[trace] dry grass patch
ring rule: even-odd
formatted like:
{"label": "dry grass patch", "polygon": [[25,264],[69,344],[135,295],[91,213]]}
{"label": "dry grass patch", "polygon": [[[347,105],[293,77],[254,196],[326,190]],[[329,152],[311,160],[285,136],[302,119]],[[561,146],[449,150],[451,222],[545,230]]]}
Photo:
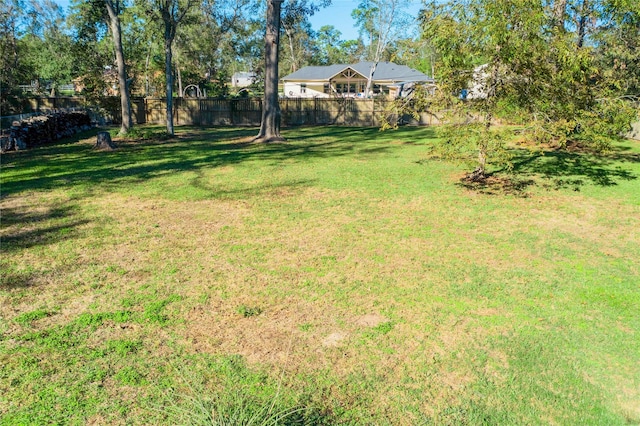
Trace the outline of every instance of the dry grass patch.
{"label": "dry grass patch", "polygon": [[[640,216],[631,179],[605,190],[584,183],[579,194],[568,188],[527,187],[528,198],[503,194],[487,195],[451,183],[462,171],[435,159],[418,163],[431,140],[415,128],[389,137],[372,130],[337,129],[333,135],[306,128],[293,131],[287,144],[267,145],[247,144],[254,130],[190,129],[170,140],[123,141],[114,153],[90,152],[91,140],[11,157],[19,167],[9,168],[8,193],[2,198],[3,278],[0,305],[3,368],[0,387],[8,402],[0,402],[0,413],[15,423],[180,423],[167,412],[154,410],[166,397],[185,405],[195,393],[219,405],[234,389],[257,404],[314,407],[315,424],[541,424],[554,423],[615,424],[636,419],[638,356],[637,292]],[[623,164],[631,174],[640,172],[636,164]]]}

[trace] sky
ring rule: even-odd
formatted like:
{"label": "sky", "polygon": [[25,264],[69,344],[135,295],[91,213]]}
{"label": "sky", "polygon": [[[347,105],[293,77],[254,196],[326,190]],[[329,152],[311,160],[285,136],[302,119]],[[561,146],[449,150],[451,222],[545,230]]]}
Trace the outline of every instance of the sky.
{"label": "sky", "polygon": [[[351,12],[357,7],[360,0],[332,0],[332,5],[326,8],[322,9],[311,17],[310,21],[314,30],[316,30],[325,25],[332,25],[342,33],[342,40],[358,39],[358,30],[354,27],[355,23],[351,16]],[[422,0],[408,0],[410,5],[406,11],[412,16],[416,17],[422,3]]]}

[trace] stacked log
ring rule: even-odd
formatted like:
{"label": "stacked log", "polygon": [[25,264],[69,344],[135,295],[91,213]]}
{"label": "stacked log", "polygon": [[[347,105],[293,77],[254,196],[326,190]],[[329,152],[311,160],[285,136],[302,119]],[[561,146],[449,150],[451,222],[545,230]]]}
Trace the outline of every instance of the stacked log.
{"label": "stacked log", "polygon": [[87,130],[91,128],[91,120],[87,112],[74,111],[70,112],[53,112],[38,116],[28,118],[21,121],[14,121],[8,132],[3,133],[0,137],[0,142],[2,151],[27,149],[56,141],[63,138],[71,136],[78,132]]}

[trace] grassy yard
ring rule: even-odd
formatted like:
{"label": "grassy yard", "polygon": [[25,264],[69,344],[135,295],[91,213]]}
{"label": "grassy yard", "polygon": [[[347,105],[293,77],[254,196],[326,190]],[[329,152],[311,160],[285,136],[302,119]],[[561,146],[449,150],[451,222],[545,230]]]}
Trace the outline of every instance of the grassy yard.
{"label": "grassy yard", "polygon": [[93,151],[94,135],[49,147],[2,155],[2,238],[0,302],[0,424],[270,424],[375,424],[379,425],[540,424],[597,425],[640,424],[640,143],[628,141],[602,157],[578,151],[533,153],[514,148],[514,175],[498,174],[488,185],[473,188],[459,183],[466,168],[431,157],[429,147],[437,142],[430,129],[407,128],[382,134],[375,129],[305,128],[284,130],[288,143],[265,145],[248,143],[257,130],[179,128],[174,140],[118,141],[120,148],[112,152]]}

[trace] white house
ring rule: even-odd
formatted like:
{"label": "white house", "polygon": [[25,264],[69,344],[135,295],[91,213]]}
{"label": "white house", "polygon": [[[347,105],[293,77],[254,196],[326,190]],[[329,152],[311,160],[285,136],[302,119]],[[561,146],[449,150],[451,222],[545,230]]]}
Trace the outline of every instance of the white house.
{"label": "white house", "polygon": [[247,87],[254,83],[256,79],[256,74],[252,72],[237,72],[232,75],[231,82],[232,87],[237,88]]}
{"label": "white house", "polygon": [[[336,97],[365,97],[367,81],[374,63],[370,62],[361,62],[354,64],[340,64],[325,66],[308,66],[282,78],[285,97],[295,98]],[[401,95],[404,84],[418,82],[433,83],[433,79],[422,73],[405,65],[400,65],[390,62],[378,62],[373,75],[372,88],[373,95],[385,94],[395,98]]]}

